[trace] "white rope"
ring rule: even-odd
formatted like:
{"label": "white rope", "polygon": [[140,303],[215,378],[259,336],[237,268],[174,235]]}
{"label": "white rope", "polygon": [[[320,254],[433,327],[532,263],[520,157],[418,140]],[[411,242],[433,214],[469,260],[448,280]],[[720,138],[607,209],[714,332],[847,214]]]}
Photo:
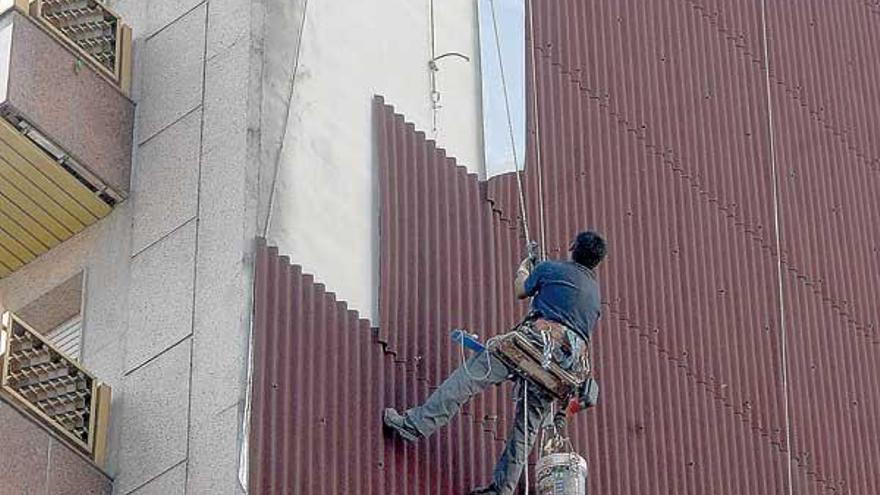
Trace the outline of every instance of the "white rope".
{"label": "white rope", "polygon": [[523,450],[523,461],[524,471],[525,493],[529,493],[529,468],[528,464],[529,448],[528,414],[528,380],[523,377],[523,410],[524,436],[525,444]]}
{"label": "white rope", "polygon": [[[498,60],[504,98],[509,138],[514,162],[518,190],[522,229],[527,242],[531,241],[528,223],[526,203],[521,171],[516,146],[513,128],[507,83],[500,43],[494,0],[489,0],[497,56]],[[533,17],[531,5],[529,5],[529,23],[532,39],[532,87],[535,95],[534,102],[534,113],[536,136],[536,160],[535,167],[538,179],[539,219],[540,242],[541,246],[546,246],[546,239],[543,192],[543,180],[540,164],[541,160],[540,137],[537,109],[536,70],[536,55],[534,47],[534,40]],[[523,377],[523,420],[524,434],[523,461],[525,492],[528,493],[530,483],[528,462],[530,439],[528,427],[528,380]],[[545,249],[541,249],[541,259],[545,258]]]}
{"label": "white rope", "polygon": [[540,243],[542,247],[542,259],[546,259],[546,238],[544,204],[544,193],[543,195],[544,183],[542,169],[541,137],[540,130],[540,119],[538,113],[538,97],[536,68],[537,64],[537,53],[535,45],[534,14],[534,1],[530,1],[528,7],[528,17],[531,42],[531,53],[532,57],[531,72],[531,77],[533,96],[533,114],[535,130],[535,151],[536,155],[535,168],[537,176],[538,184],[539,232]]}
{"label": "white rope", "polygon": [[780,207],[778,170],[776,164],[774,135],[773,130],[773,110],[771,92],[770,65],[769,60],[769,45],[766,14],[766,0],[762,0],[762,21],[766,83],[766,92],[768,111],[768,129],[773,192],[775,238],[777,255],[778,291],[780,310],[780,341],[782,368],[782,380],[784,399],[784,414],[787,457],[788,494],[793,495],[793,463],[791,437],[791,429],[787,364],[786,326],[785,317],[783,268],[782,257]]}
{"label": "white rope", "polygon": [[515,140],[509,99],[509,95],[500,43],[499,31],[497,23],[495,8],[495,0],[489,0],[496,50],[501,78],[506,114],[509,137],[513,157],[518,189],[521,219],[521,225],[527,242],[530,241],[529,229],[527,217],[525,197]]}
{"label": "white rope", "polygon": [[487,370],[484,376],[480,377],[474,376],[469,369],[467,364],[467,360],[465,355],[464,344],[463,340],[459,347],[459,352],[461,364],[464,369],[467,376],[472,379],[477,381],[481,381],[487,379],[491,373],[492,367],[490,352],[487,347],[483,352],[486,356],[487,362]]}

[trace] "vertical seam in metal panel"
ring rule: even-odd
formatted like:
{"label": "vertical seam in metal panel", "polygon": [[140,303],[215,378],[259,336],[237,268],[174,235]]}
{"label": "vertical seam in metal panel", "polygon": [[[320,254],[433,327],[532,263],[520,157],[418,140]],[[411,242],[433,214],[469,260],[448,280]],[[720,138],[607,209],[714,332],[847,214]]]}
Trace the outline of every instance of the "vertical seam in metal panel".
{"label": "vertical seam in metal panel", "polygon": [[788,382],[784,295],[783,266],[781,245],[779,187],[779,183],[775,156],[773,124],[773,113],[771,87],[766,0],[761,1],[761,15],[765,69],[766,99],[768,114],[768,133],[773,192],[773,206],[775,237],[777,256],[777,270],[780,326],[780,343],[784,417],[787,459],[788,494],[793,495],[793,475],[790,414]]}

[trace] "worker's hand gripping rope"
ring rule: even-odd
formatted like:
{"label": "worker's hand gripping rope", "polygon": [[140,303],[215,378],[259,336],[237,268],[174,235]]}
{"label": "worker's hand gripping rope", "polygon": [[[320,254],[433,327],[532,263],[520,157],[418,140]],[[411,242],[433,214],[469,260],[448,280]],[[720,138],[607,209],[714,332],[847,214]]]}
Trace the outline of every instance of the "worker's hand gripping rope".
{"label": "worker's hand gripping rope", "polygon": [[541,261],[542,257],[542,254],[540,246],[536,241],[530,241],[527,245],[527,255],[528,259],[532,261],[533,265],[534,265]]}

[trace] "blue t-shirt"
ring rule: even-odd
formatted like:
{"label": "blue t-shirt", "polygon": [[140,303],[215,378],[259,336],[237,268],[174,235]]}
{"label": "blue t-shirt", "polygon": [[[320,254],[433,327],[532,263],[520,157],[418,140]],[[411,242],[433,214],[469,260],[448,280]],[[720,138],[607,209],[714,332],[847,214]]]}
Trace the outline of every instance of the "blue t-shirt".
{"label": "blue t-shirt", "polygon": [[590,337],[599,317],[601,300],[598,283],[592,270],[571,261],[545,261],[537,265],[525,282],[525,291],[527,295],[534,296],[531,304],[533,312],[544,318],[561,323],[565,325],[586,339]]}

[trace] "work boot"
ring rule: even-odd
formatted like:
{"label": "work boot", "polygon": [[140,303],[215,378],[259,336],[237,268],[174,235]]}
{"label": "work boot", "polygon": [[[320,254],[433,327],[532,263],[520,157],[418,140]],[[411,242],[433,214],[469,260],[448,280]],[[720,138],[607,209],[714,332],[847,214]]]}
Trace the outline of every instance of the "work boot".
{"label": "work boot", "polygon": [[386,427],[390,429],[398,435],[404,440],[408,442],[414,442],[422,436],[417,429],[408,421],[405,414],[400,414],[395,408],[386,408],[383,412],[383,422]]}
{"label": "work boot", "polygon": [[468,495],[495,495],[498,493],[493,483],[487,486],[475,488],[468,493]]}

